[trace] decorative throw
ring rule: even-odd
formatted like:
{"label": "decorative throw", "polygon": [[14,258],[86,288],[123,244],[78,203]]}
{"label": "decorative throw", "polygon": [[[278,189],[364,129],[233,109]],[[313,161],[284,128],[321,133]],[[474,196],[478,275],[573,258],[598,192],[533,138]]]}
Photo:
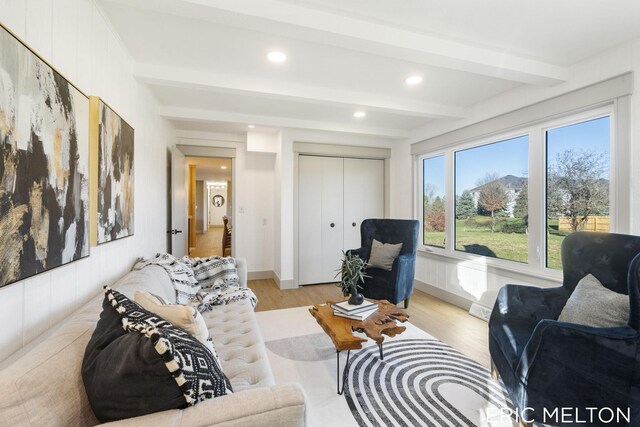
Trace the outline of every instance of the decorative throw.
{"label": "decorative throw", "polygon": [[184,263],[191,266],[195,277],[202,289],[211,288],[223,284],[239,284],[239,277],[237,271],[235,259],[231,257],[225,257],[214,256],[205,258],[192,258],[184,257],[183,260]]}
{"label": "decorative throw", "polygon": [[194,272],[190,265],[183,260],[179,260],[171,254],[163,254],[157,253],[155,257],[148,260],[141,260],[134,265],[133,270],[139,270],[150,265],[156,265],[160,266],[167,272],[170,277],[176,292],[176,302],[179,304],[184,304],[191,301],[200,289],[200,285],[195,277]]}
{"label": "decorative throw", "polygon": [[231,384],[212,354],[205,346],[189,333],[141,307],[118,292],[105,287],[105,297],[99,322],[87,346],[82,366],[82,376],[89,401],[96,416],[102,422],[113,421],[170,409],[176,409],[192,406],[203,400],[232,393]]}
{"label": "decorative throw", "polygon": [[223,283],[203,290],[197,293],[195,298],[198,303],[197,309],[202,313],[213,308],[213,306],[220,305],[224,305],[244,299],[248,299],[254,308],[257,304],[257,298],[253,292],[249,289],[236,284],[227,284]]}
{"label": "decorative throw", "polygon": [[193,258],[183,257],[184,264],[190,265],[201,288],[195,295],[195,299],[198,305],[198,311],[203,312],[211,310],[213,306],[220,305],[224,305],[244,299],[248,299],[254,308],[257,303],[257,299],[254,293],[249,289],[240,285],[236,265],[235,259],[231,257],[224,257],[214,256],[205,258]]}

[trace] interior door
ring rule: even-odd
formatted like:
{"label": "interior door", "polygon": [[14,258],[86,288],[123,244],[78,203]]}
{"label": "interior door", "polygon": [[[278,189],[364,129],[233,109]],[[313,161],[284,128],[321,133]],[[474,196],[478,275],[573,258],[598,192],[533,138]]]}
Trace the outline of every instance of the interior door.
{"label": "interior door", "polygon": [[343,158],[305,156],[299,156],[299,175],[298,179],[299,227],[298,238],[299,284],[327,283],[336,281],[335,274],[340,262],[343,239]]}
{"label": "interior door", "polygon": [[359,248],[361,242],[360,227],[363,220],[369,218],[384,218],[384,160],[344,158],[344,239],[343,246],[345,250]]}
{"label": "interior door", "polygon": [[170,233],[172,242],[171,246],[172,254],[180,259],[187,254],[187,249],[186,232],[188,231],[187,214],[188,207],[187,200],[187,179],[188,171],[185,156],[178,148],[174,146],[172,150],[172,157],[171,202],[172,220]]}

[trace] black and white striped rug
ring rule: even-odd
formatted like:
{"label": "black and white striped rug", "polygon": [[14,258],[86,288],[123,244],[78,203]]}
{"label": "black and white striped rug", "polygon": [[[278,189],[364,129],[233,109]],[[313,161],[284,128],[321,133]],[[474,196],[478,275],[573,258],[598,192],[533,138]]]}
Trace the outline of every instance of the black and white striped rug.
{"label": "black and white striped rug", "polygon": [[482,405],[489,403],[498,408],[510,406],[510,402],[505,402],[504,391],[500,385],[492,380],[487,370],[436,339],[399,339],[384,344],[384,360],[380,360],[377,348],[373,347],[359,351],[351,362],[344,394],[354,417],[361,426],[421,425],[438,426],[475,426],[478,418],[476,405],[461,401],[460,396],[479,397]]}
{"label": "black and white striped rug", "polygon": [[[488,370],[410,323],[404,323],[408,330],[393,338],[386,338],[384,344],[384,360],[380,360],[378,347],[373,344],[351,354],[347,383],[343,396],[336,394],[336,352],[331,342],[305,308],[290,309],[257,313],[276,383],[297,382],[304,387],[308,411],[307,424],[311,426],[368,426],[511,427],[515,424],[506,416],[499,416],[501,410],[507,412],[513,407],[500,383],[493,381]],[[341,355],[340,368],[344,366],[346,355],[345,351]]]}

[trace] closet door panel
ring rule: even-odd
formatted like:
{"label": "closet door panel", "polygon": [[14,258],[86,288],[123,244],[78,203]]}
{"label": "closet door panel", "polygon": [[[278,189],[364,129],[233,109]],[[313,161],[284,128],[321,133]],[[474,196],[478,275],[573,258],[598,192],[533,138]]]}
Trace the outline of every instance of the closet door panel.
{"label": "closet door panel", "polygon": [[322,222],[321,226],[322,234],[322,277],[320,282],[333,282],[337,280],[335,277],[336,271],[339,267],[343,248],[343,229],[344,225],[343,212],[343,158],[337,158],[323,157],[322,162],[323,166],[322,171],[322,193],[319,195],[322,199],[321,205],[322,215]]}
{"label": "closet door panel", "polygon": [[322,232],[321,228],[322,220],[321,198],[316,196],[322,193],[322,182],[319,178],[322,174],[322,162],[317,157],[299,156],[298,195],[299,228],[298,235],[298,246],[299,284],[305,284],[316,283],[317,279],[322,276],[322,266],[317,260],[322,258]]}
{"label": "closet door panel", "polygon": [[304,156],[299,156],[298,201],[299,205],[298,258],[298,265],[299,285],[330,282],[335,281],[335,270],[339,267],[343,238],[343,159],[339,158]]}
{"label": "closet door panel", "polygon": [[360,247],[360,226],[363,220],[369,218],[384,218],[384,160],[344,158],[344,234],[343,245],[345,250]]}

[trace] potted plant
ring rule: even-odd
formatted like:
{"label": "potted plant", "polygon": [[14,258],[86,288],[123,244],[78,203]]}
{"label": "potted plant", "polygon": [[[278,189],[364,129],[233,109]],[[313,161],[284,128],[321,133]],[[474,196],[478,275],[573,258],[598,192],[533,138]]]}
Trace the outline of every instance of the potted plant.
{"label": "potted plant", "polygon": [[358,288],[361,288],[359,282],[364,280],[365,277],[370,277],[365,274],[367,263],[357,255],[353,255],[351,252],[345,253],[343,250],[343,254],[341,266],[337,271],[336,278],[340,276],[342,281],[336,286],[340,287],[344,296],[350,295],[349,304],[356,305],[362,304],[364,300],[364,296],[358,292]]}

